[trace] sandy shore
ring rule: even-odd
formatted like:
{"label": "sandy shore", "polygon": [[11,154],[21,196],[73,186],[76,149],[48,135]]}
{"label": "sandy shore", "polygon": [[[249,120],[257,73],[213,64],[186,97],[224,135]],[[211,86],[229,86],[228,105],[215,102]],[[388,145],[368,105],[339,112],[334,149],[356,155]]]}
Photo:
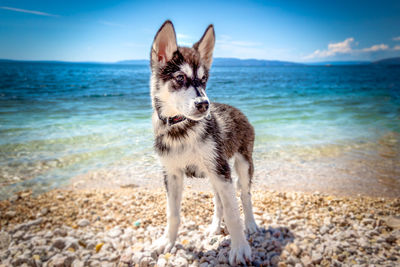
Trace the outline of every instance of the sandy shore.
{"label": "sandy shore", "polygon": [[[165,197],[163,189],[149,190],[141,188],[124,188],[126,189],[55,190],[33,197],[30,192],[21,192],[7,200],[0,202],[0,266],[187,266],[226,266],[230,243],[226,230],[220,235],[208,236],[204,229],[211,222],[213,205],[210,191],[185,190],[182,208],[183,220],[178,241],[171,253],[158,255],[150,250],[151,243],[161,235],[165,224]],[[256,219],[261,229],[259,233],[247,236],[252,248],[253,266],[366,266],[370,264],[378,266],[398,266],[400,262],[400,198],[336,197],[320,194],[267,191],[253,191]]]}

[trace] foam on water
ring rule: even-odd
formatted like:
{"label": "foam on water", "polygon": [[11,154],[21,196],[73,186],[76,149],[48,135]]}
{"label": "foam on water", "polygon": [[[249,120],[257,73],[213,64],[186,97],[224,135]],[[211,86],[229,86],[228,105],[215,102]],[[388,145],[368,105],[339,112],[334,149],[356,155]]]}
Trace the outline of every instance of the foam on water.
{"label": "foam on water", "polygon": [[[369,66],[337,67],[300,67],[213,67],[207,91],[211,101],[223,102],[240,108],[249,118],[256,130],[255,158],[256,166],[256,181],[278,187],[307,185],[310,190],[320,187],[329,187],[330,181],[346,181],[344,190],[349,187],[361,187],[367,190],[372,185],[385,196],[400,193],[400,150],[399,146],[400,120],[400,68]],[[95,177],[97,172],[104,176],[108,172],[116,176],[130,176],[133,182],[142,179],[161,179],[160,166],[152,149],[151,108],[149,93],[149,66],[85,64],[0,63],[0,192],[3,198],[15,191],[31,187],[37,192],[67,184],[72,177]]]}

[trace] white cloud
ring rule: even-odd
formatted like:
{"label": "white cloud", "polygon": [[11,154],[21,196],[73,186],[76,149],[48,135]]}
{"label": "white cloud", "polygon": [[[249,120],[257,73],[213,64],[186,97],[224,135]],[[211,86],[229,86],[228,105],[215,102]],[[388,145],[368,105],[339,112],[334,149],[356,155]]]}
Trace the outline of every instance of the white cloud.
{"label": "white cloud", "polygon": [[387,50],[390,48],[386,45],[384,44],[380,44],[378,45],[374,45],[368,48],[361,49],[362,52],[373,52]]}
{"label": "white cloud", "polygon": [[194,43],[186,42],[178,41],[178,45],[181,46],[191,47],[193,44]]}
{"label": "white cloud", "polygon": [[1,6],[0,9],[8,10],[23,13],[27,13],[36,15],[45,16],[54,17],[58,17],[60,16],[56,15],[39,11],[30,10],[17,8],[4,6]]}
{"label": "white cloud", "polygon": [[177,33],[177,39],[178,45],[183,46],[189,46],[189,47],[193,45],[194,41],[193,43],[193,38],[190,36],[185,34]]}
{"label": "white cloud", "polygon": [[330,43],[327,50],[317,50],[313,52],[313,53],[309,55],[304,57],[304,59],[322,58],[331,57],[340,54],[353,54],[366,53],[382,51],[389,50],[389,46],[385,44],[380,44],[374,45],[370,47],[359,49],[354,49],[353,50],[352,45],[354,42],[354,38],[351,37],[346,39],[342,42],[334,43]]}
{"label": "white cloud", "polygon": [[351,45],[354,41],[354,37],[349,37],[351,38],[348,38],[342,42],[334,43],[330,43],[327,50],[317,50],[315,51],[311,54],[305,57],[305,59],[320,58],[334,56],[337,54],[341,54],[350,53],[352,50]]}
{"label": "white cloud", "polygon": [[342,42],[336,43],[332,43],[328,45],[328,51],[330,54],[343,53],[347,53],[351,51],[351,43],[355,42],[354,41],[354,38],[350,37],[352,38],[348,38]]}
{"label": "white cloud", "polygon": [[393,40],[396,41],[400,41],[400,36],[396,37],[394,37]]}
{"label": "white cloud", "polygon": [[190,39],[192,38],[188,35],[183,34],[179,33],[177,33],[177,38],[180,39]]}
{"label": "white cloud", "polygon": [[400,50],[400,45],[396,45],[393,49],[397,51]]}

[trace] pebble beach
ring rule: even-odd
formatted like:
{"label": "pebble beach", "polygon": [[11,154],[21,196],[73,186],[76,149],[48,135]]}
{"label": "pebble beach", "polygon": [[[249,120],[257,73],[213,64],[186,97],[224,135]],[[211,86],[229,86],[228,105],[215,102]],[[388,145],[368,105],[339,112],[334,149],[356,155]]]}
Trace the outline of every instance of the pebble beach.
{"label": "pebble beach", "polygon": [[[207,235],[205,229],[211,221],[213,208],[211,191],[197,191],[187,187],[184,193],[182,207],[182,221],[178,239],[175,246],[170,253],[158,255],[150,249],[152,242],[161,236],[166,222],[165,210],[166,202],[164,189],[149,190],[144,188],[122,188],[116,189],[54,190],[34,196],[30,191],[19,192],[8,199],[0,202],[0,266],[190,266],[228,266],[228,255],[230,248],[230,239],[226,229],[219,235]],[[281,192],[264,190],[260,191],[254,190],[253,194],[254,212],[260,231],[247,237],[252,250],[252,261],[247,264],[251,266],[400,266],[400,198],[373,198],[364,196],[338,197],[320,193]]]}

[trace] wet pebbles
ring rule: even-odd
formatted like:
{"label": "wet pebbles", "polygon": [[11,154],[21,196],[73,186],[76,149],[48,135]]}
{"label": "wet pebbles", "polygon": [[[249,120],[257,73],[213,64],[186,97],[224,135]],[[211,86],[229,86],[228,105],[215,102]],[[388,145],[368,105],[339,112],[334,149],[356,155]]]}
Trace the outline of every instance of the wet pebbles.
{"label": "wet pebbles", "polygon": [[[182,209],[182,223],[178,240],[170,253],[159,255],[150,250],[152,242],[162,235],[165,219],[165,196],[162,190],[151,191],[136,188],[132,189],[71,191],[56,190],[33,197],[29,192],[22,192],[8,200],[0,202],[0,266],[202,266],[228,266],[228,255],[230,248],[230,239],[225,228],[223,235],[206,236],[205,228],[212,220],[212,194],[208,192],[198,192],[187,190],[184,194]],[[261,230],[257,233],[247,237],[252,249],[252,266],[399,266],[400,260],[400,199],[390,199],[359,197],[350,198],[329,196],[320,194],[288,193],[269,191],[254,191],[253,196],[255,209],[254,213]]]}

